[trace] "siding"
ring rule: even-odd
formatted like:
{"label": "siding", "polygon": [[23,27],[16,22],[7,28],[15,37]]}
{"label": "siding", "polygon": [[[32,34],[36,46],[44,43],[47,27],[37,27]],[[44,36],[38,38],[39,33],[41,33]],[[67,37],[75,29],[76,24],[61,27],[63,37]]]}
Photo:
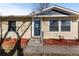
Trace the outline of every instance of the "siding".
{"label": "siding", "polygon": [[[17,31],[19,33],[20,37],[22,33],[24,32],[23,36],[22,36],[22,38],[31,38],[31,24],[27,30],[27,31],[25,31],[28,26],[31,23],[31,21],[23,21],[21,20],[21,21],[16,20],[16,31],[23,24],[23,26]],[[2,31],[2,35],[4,37],[5,34],[6,34],[6,32],[8,31],[8,21],[4,21],[2,22],[2,29],[3,31]],[[7,37],[11,37],[11,38],[17,38],[17,34],[15,32],[10,31],[7,33],[6,39]],[[25,31],[25,32],[24,31]]]}
{"label": "siding", "polygon": [[55,38],[59,38],[59,35],[63,36],[65,39],[71,39],[78,38],[78,22],[77,21],[73,21],[72,19],[71,24],[71,31],[69,32],[61,32],[61,30],[60,28],[58,32],[49,31],[49,21],[45,19],[42,21],[42,30],[44,34],[44,39]]}

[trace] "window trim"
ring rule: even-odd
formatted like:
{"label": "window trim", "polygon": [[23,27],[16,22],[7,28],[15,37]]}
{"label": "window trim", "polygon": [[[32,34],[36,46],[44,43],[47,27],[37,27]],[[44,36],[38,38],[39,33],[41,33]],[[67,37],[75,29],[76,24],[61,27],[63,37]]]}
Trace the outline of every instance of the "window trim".
{"label": "window trim", "polygon": [[[70,21],[70,30],[68,31],[62,31],[62,30],[61,26],[63,25],[60,26],[61,30],[59,31],[64,32],[71,32],[71,22],[73,21],[70,20],[66,20],[69,21]],[[62,21],[61,23],[62,20],[60,20],[60,24],[62,24]]]}
{"label": "window trim", "polygon": [[52,32],[59,32],[59,20],[57,20],[58,22],[58,27],[57,31],[54,31],[50,30],[50,21],[54,21],[52,20],[53,19],[49,20],[49,31]]}
{"label": "window trim", "polygon": [[69,19],[70,23],[70,30],[68,31],[62,31],[61,28],[61,21],[63,20],[58,20],[58,31],[50,31],[50,19],[49,22],[49,32],[71,32],[72,28],[71,27],[72,21],[70,20]]}

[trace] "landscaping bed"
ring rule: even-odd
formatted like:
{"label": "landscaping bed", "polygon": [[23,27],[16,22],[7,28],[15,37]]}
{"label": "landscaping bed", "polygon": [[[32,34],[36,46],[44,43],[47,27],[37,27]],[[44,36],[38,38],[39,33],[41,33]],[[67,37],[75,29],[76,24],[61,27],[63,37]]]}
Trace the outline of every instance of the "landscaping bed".
{"label": "landscaping bed", "polygon": [[[12,39],[5,39],[2,45],[6,47],[11,45],[15,46],[17,40],[14,38]],[[21,44],[20,42],[21,48],[23,48],[27,45],[28,45],[29,40],[26,38],[21,38]]]}
{"label": "landscaping bed", "polygon": [[79,45],[79,41],[78,40],[66,39],[44,39],[43,42],[44,45]]}

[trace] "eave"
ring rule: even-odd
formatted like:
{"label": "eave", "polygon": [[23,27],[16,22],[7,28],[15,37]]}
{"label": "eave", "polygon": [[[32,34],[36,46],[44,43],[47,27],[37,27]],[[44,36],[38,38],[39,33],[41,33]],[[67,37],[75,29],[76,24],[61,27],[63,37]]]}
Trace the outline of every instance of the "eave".
{"label": "eave", "polygon": [[61,17],[59,18],[64,17],[62,18],[66,17],[77,18],[78,18],[78,15],[37,15],[32,17],[43,17],[47,18],[50,17],[54,18]]}
{"label": "eave", "polygon": [[17,21],[22,20],[31,20],[32,17],[28,16],[0,16],[1,19],[4,20],[19,20]]}

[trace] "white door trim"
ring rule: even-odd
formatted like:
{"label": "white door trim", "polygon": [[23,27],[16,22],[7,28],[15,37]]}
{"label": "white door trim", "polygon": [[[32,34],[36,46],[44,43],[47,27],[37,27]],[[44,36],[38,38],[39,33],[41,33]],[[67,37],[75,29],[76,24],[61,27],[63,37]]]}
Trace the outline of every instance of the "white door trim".
{"label": "white door trim", "polygon": [[32,19],[32,37],[40,37],[41,35],[41,21],[42,20],[38,19],[35,20],[40,20],[40,36],[35,36],[34,33],[34,21],[35,19]]}

